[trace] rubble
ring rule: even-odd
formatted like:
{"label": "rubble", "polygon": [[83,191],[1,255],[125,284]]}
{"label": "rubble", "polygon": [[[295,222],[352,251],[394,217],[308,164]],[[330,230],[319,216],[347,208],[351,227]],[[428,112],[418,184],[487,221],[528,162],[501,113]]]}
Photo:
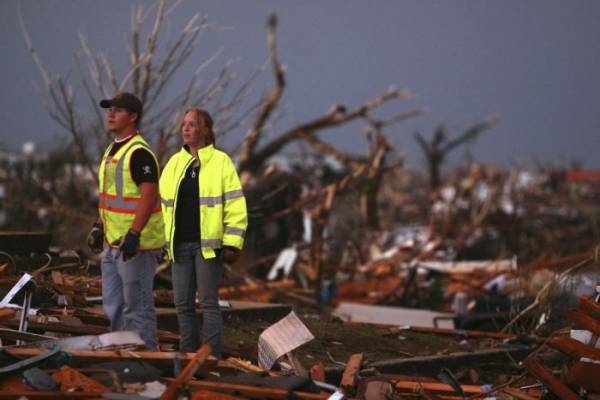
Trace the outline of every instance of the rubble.
{"label": "rubble", "polygon": [[[93,303],[93,295],[97,295],[99,281],[86,264],[65,268],[56,268],[66,265],[60,259],[4,281],[5,296],[0,311],[3,367],[0,372],[0,381],[19,379],[10,389],[3,383],[4,398],[52,398],[63,396],[86,398],[121,396],[176,399],[188,392],[194,398],[287,398],[291,395],[307,399],[352,398],[483,398],[487,397],[529,399],[541,398],[545,389],[562,398],[575,398],[599,390],[594,377],[599,367],[600,349],[570,338],[564,330],[545,336],[452,328],[457,319],[450,306],[444,314],[411,308],[395,317],[385,314],[381,320],[370,320],[376,330],[366,335],[373,343],[351,344],[347,361],[331,354],[331,346],[343,348],[348,341],[331,330],[335,324],[358,338],[362,329],[356,319],[314,325],[310,316],[305,314],[306,332],[320,342],[315,348],[305,339],[275,354],[271,362],[259,366],[260,331],[274,324],[282,315],[273,314],[271,322],[264,321],[247,340],[255,344],[240,344],[236,351],[226,339],[226,354],[238,354],[225,360],[209,360],[207,346],[194,353],[176,353],[177,332],[165,329],[169,318],[159,318],[161,352],[147,352],[138,336],[129,332],[107,333],[106,319]],[[368,298],[383,299],[395,290],[407,288],[401,284],[414,271],[414,290],[428,290],[419,284],[432,270],[448,279],[447,289],[462,284],[450,293],[484,293],[493,287],[499,291],[516,289],[509,283],[515,272],[514,260],[484,263],[392,262],[393,257],[405,257],[401,252],[394,252],[391,258],[379,258],[358,271],[372,275],[375,279],[365,283],[343,284],[333,300],[338,306],[337,314],[344,315],[344,297],[361,292]],[[294,279],[265,282],[250,280],[243,284],[226,285],[221,288],[224,310],[243,310],[241,298],[292,299],[281,292],[302,293]],[[579,306],[565,315],[589,333],[586,342],[593,343],[599,336],[600,305],[588,297],[581,297]],[[554,375],[552,366],[546,368],[541,352],[558,351],[568,357],[559,376]],[[454,349],[433,354],[423,346],[424,353],[414,351],[417,338],[409,335],[421,335],[446,348],[452,340]],[[373,354],[373,346],[407,342],[410,352],[396,348],[397,355],[382,359]],[[20,303],[28,296],[22,292],[31,293],[32,303],[26,328],[18,321],[24,308]],[[328,357],[317,362],[315,350],[329,342]],[[159,288],[156,297],[159,303],[170,304],[170,292]],[[155,372],[133,372],[139,363],[152,365]],[[443,322],[452,322],[449,328],[434,326],[438,315],[444,315]],[[422,319],[411,322],[405,312],[420,313]],[[384,282],[400,271],[387,287],[372,282]],[[397,312],[406,308],[386,306],[386,312]],[[465,277],[470,277],[471,283],[464,286]],[[375,307],[369,302],[359,307]],[[327,329],[334,335],[327,339]],[[297,334],[294,327],[288,334]],[[373,310],[365,314],[374,317]],[[281,341],[283,333],[275,335]]]}
{"label": "rubble", "polygon": [[[493,184],[473,198],[463,196],[464,180],[455,191],[433,202],[431,224],[362,234],[364,240],[354,240],[355,231],[344,231],[348,241],[337,260],[332,260],[339,238],[311,230],[320,243],[298,242],[257,258],[246,258],[230,268],[219,293],[225,318],[225,360],[210,360],[205,346],[196,353],[177,353],[178,336],[167,262],[157,270],[155,298],[159,328],[160,352],[147,352],[134,332],[108,332],[108,322],[100,306],[101,284],[97,261],[85,254],[45,248],[46,254],[2,251],[0,270],[0,330],[1,348],[0,398],[54,398],[62,396],[81,398],[237,398],[374,399],[385,398],[502,398],[531,399],[548,398],[550,392],[561,398],[594,398],[600,391],[596,377],[600,371],[600,306],[591,296],[597,281],[598,251],[574,246],[565,254],[558,245],[535,257],[500,252],[493,258],[470,258],[465,255],[485,248],[480,243],[502,240],[502,223],[489,216],[509,209],[526,224],[539,218],[577,221],[577,217],[556,203],[552,207],[514,206],[506,208],[506,197],[495,197]],[[301,207],[322,202],[321,212],[311,215],[327,227],[340,219],[334,205],[345,200],[335,194],[343,185],[336,184],[333,189],[305,194]],[[541,190],[545,181],[533,178],[521,181],[530,196]],[[482,210],[487,216],[464,214],[465,201],[471,210],[482,199],[489,202]],[[265,334],[287,326],[284,333]],[[590,184],[577,178],[577,186]]]}

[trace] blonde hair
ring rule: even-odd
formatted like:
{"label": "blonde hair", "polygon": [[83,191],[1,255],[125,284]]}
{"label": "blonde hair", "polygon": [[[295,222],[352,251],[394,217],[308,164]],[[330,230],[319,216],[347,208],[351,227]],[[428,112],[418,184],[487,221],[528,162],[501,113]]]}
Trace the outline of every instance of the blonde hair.
{"label": "blonde hair", "polygon": [[180,125],[179,127],[181,132],[183,124],[183,118],[189,113],[194,113],[198,122],[201,118],[203,122],[204,120],[204,124],[208,129],[208,133],[206,137],[206,145],[211,145],[209,144],[215,145],[215,135],[213,129],[213,120],[209,112],[203,109],[195,107],[191,107],[186,109],[182,116]]}

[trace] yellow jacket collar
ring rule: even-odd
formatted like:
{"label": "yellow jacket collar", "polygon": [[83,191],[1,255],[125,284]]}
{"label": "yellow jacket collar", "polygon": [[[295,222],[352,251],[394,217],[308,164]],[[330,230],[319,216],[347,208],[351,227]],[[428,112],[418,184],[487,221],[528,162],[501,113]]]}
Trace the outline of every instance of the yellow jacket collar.
{"label": "yellow jacket collar", "polygon": [[[198,156],[200,160],[200,163],[203,164],[207,163],[212,157],[214,153],[215,149],[214,145],[210,144],[198,150]],[[188,145],[184,145],[179,153],[183,153],[183,155],[191,156],[191,153]]]}

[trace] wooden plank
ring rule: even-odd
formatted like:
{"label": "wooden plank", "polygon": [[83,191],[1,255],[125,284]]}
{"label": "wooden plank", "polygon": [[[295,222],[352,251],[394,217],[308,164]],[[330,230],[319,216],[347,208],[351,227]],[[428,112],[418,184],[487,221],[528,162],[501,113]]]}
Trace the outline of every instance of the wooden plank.
{"label": "wooden plank", "polygon": [[200,390],[192,393],[192,400],[242,400],[245,398],[234,396],[227,394],[204,390]]}
{"label": "wooden plank", "polygon": [[12,375],[14,376],[6,376],[0,379],[0,393],[17,393],[27,391],[35,391],[32,387],[25,383],[22,376],[18,376]]}
{"label": "wooden plank", "polygon": [[[584,295],[579,298],[579,310],[585,314],[593,318],[597,321],[600,321],[600,304],[596,303],[595,301]],[[598,340],[598,334],[592,334],[592,337],[590,339],[590,343],[593,347]]]}
{"label": "wooden plank", "polygon": [[363,357],[363,353],[358,353],[356,354],[352,354],[349,359],[345,369],[343,373],[340,385],[345,391],[353,391],[357,383],[358,373],[359,373]]}
{"label": "wooden plank", "polygon": [[[28,331],[47,332],[53,332],[68,333],[76,335],[98,335],[110,332],[108,328],[109,327],[89,325],[71,325],[58,322],[49,322],[41,323],[30,320],[28,322]],[[172,332],[162,330],[158,330],[157,333],[160,342],[177,343],[180,336]],[[3,325],[13,328],[18,328],[19,324],[18,320],[1,321]]]}
{"label": "wooden plank", "polygon": [[[416,326],[411,326],[407,329],[413,332],[430,333],[438,334],[459,336],[463,336],[471,338],[478,338],[507,339],[512,339],[517,337],[516,335],[499,332],[484,331],[470,330],[454,329],[444,328],[426,327]],[[534,337],[533,339],[537,341],[539,339]]]}
{"label": "wooden plank", "polygon": [[595,302],[594,300],[584,295],[580,297],[579,310],[591,317],[600,320],[600,304]]}
{"label": "wooden plank", "polygon": [[12,267],[12,265],[8,263],[5,263],[0,265],[0,275],[8,274],[10,271]]}
{"label": "wooden plank", "polygon": [[[403,381],[399,381],[394,384],[395,389],[403,393],[412,393],[421,389],[439,394],[444,394],[453,395],[457,393],[449,384],[437,382],[409,381]],[[480,394],[484,393],[480,385],[460,385],[464,392],[464,393],[469,395],[474,394]]]}
{"label": "wooden plank", "polygon": [[[233,316],[243,319],[261,319],[270,322],[276,322],[291,312],[292,307],[288,304],[262,303],[243,301],[229,300],[231,307],[222,309],[223,318],[227,318]],[[156,307],[157,324],[159,328],[171,331],[177,330],[178,325],[176,311],[174,308],[166,308]],[[202,319],[202,311],[196,310],[196,319],[201,323]]]}
{"label": "wooden plank", "polygon": [[[57,270],[53,270],[52,272],[51,270],[51,278],[54,284],[61,286],[65,286],[65,282],[64,280],[61,272]],[[72,288],[71,286],[71,291],[74,290],[73,286]]]}
{"label": "wooden plank", "polygon": [[78,371],[68,366],[63,366],[51,375],[53,379],[60,383],[60,390],[70,392],[80,390],[84,392],[94,392],[98,393],[107,392],[111,389],[90,378]]}
{"label": "wooden plank", "polygon": [[556,349],[574,358],[580,359],[578,358],[586,357],[591,359],[600,360],[600,349],[598,349],[580,342],[574,339],[568,338],[554,338],[556,339],[551,339],[546,342],[547,345]]}
{"label": "wooden plank", "polygon": [[[116,360],[142,360],[151,362],[172,364],[173,360],[178,358],[185,362],[191,361],[194,357],[196,353],[159,352],[147,351],[115,350],[71,350],[65,349],[64,351],[72,354],[76,361],[83,362],[115,361]],[[5,352],[18,357],[32,357],[46,352],[49,350],[36,348],[3,348]],[[215,361],[213,365],[218,365],[218,362]]]}
{"label": "wooden plank", "polygon": [[326,382],[325,372],[324,368],[324,364],[322,362],[318,362],[320,363],[313,365],[310,369],[310,375],[311,379],[316,380],[322,382]]}
{"label": "wooden plank", "polygon": [[560,381],[549,371],[540,365],[537,361],[532,358],[527,358],[523,363],[526,369],[534,376],[543,383],[546,387],[563,400],[579,400],[581,396],[579,396]]}
{"label": "wooden plank", "polygon": [[177,400],[180,394],[181,387],[187,383],[194,375],[212,352],[212,347],[206,342],[196,353],[191,361],[187,364],[183,370],[167,388],[160,398],[160,400]]}
{"label": "wooden plank", "polygon": [[[43,323],[37,322],[29,318],[28,325],[28,330],[42,332],[51,332],[68,333],[78,335],[97,335],[109,332],[109,328],[90,325],[70,325],[58,322],[45,322]],[[19,322],[17,319],[3,322],[4,325],[13,328],[18,328]]]}
{"label": "wooden plank", "polygon": [[[188,386],[192,388],[216,391],[232,392],[251,397],[264,399],[283,400],[287,400],[291,398],[298,398],[308,400],[325,400],[329,398],[330,393],[310,393],[273,388],[264,388],[246,385],[235,384],[220,382],[214,382],[202,380],[188,381]],[[165,378],[166,381],[172,381],[174,378]]]}
{"label": "wooden plank", "polygon": [[[219,288],[219,298],[222,300],[240,300],[257,301],[265,303],[272,299],[275,293],[288,293],[288,291],[296,286],[296,282],[290,278],[285,280],[249,285],[228,286]],[[173,306],[173,291],[169,289],[160,289],[153,292],[153,296],[156,303],[165,306]]]}
{"label": "wooden plank", "polygon": [[[404,358],[397,358],[370,362],[368,366],[376,369],[383,374],[411,373],[418,372],[421,374],[435,374],[439,373],[441,364],[451,369],[458,368],[473,367],[477,365],[485,366],[491,362],[511,362],[511,359],[521,360],[537,347],[533,346],[530,347],[511,349],[491,349],[479,350],[471,352],[462,352],[452,353],[445,355],[419,356]],[[344,369],[335,366],[333,367],[326,367],[326,374],[328,381],[340,381]]]}
{"label": "wooden plank", "polygon": [[28,399],[43,400],[66,399],[103,399],[98,393],[82,392],[72,392],[50,391],[22,391],[17,393],[5,392],[0,392],[0,400],[11,400],[24,398]]}
{"label": "wooden plank", "polygon": [[263,373],[267,371],[253,364],[249,361],[238,358],[233,357],[229,357],[224,361],[220,361],[219,364],[223,364],[225,366],[241,371],[245,373]]}
{"label": "wooden plank", "polygon": [[[364,400],[386,400],[390,399],[393,392],[393,388],[390,383],[385,381],[374,380],[368,382],[365,389],[364,396]],[[429,397],[424,396],[425,400]],[[419,394],[423,394],[422,392]]]}
{"label": "wooden plank", "polygon": [[595,253],[592,251],[583,252],[569,255],[563,257],[557,258],[550,260],[545,260],[543,259],[537,262],[535,262],[526,266],[526,270],[533,269],[537,270],[544,269],[553,269],[559,267],[571,266],[580,262],[587,258],[592,257]]}
{"label": "wooden plank", "polygon": [[0,319],[7,319],[12,318],[15,314],[15,310],[11,308],[6,307],[4,308],[0,308]]}
{"label": "wooden plank", "polygon": [[577,361],[570,369],[567,376],[567,383],[572,383],[583,387],[587,390],[596,392],[600,392],[600,380],[598,379],[600,376],[600,364],[589,362]]}
{"label": "wooden plank", "polygon": [[520,400],[536,400],[540,398],[538,397],[533,397],[529,395],[524,393],[518,389],[516,388],[507,387],[500,389],[500,391]]}
{"label": "wooden plank", "polygon": [[579,325],[585,329],[590,331],[596,335],[600,335],[600,320],[591,317],[578,309],[577,309],[567,311],[566,315],[568,319]]}

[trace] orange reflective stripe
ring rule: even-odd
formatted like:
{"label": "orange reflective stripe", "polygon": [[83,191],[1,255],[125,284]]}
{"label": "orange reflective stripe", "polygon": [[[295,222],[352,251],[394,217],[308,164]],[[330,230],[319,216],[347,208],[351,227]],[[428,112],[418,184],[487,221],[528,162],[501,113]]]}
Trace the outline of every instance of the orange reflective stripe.
{"label": "orange reflective stripe", "polygon": [[[113,199],[117,199],[118,198],[117,195],[110,194],[106,193],[100,193],[99,196],[101,198]],[[137,202],[141,201],[141,197],[122,197],[121,199],[124,201]]]}
{"label": "orange reflective stripe", "polygon": [[[124,214],[135,214],[136,211],[134,207],[134,209],[124,209],[111,206],[103,203],[99,203],[99,208],[108,211]],[[153,214],[162,212],[161,208],[154,208],[152,211]]]}

